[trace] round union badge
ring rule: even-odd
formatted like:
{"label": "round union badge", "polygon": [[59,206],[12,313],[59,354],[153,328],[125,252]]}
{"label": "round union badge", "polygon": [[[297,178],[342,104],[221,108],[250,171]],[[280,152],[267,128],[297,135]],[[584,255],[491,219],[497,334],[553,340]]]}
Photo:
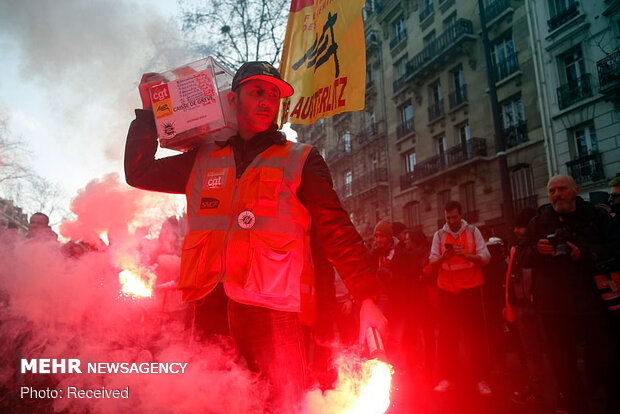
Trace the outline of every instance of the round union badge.
{"label": "round union badge", "polygon": [[249,229],[253,227],[255,223],[255,218],[254,214],[250,211],[247,210],[240,213],[237,220],[240,227],[244,229]]}

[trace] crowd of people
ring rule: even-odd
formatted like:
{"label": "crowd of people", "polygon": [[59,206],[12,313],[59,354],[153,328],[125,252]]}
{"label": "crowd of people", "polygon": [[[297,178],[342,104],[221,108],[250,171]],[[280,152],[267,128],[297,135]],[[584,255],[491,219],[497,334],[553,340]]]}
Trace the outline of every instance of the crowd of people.
{"label": "crowd of people", "polygon": [[445,204],[445,225],[433,234],[431,243],[419,230],[406,229],[402,223],[379,221],[375,228],[370,260],[381,286],[378,302],[389,321],[386,342],[387,355],[398,372],[421,371],[436,394],[448,393],[458,388],[466,388],[484,397],[493,394],[490,370],[502,370],[507,352],[516,352],[528,379],[511,396],[512,403],[523,405],[553,405],[556,413],[620,412],[620,402],[617,396],[620,385],[620,301],[618,296],[620,260],[620,228],[617,214],[620,206],[620,177],[611,181],[610,206],[596,206],[581,198],[575,181],[568,175],[557,175],[550,179],[547,186],[549,202],[536,209],[526,208],[515,218],[513,238],[488,237],[486,241],[477,227],[463,220],[461,204],[453,200]]}

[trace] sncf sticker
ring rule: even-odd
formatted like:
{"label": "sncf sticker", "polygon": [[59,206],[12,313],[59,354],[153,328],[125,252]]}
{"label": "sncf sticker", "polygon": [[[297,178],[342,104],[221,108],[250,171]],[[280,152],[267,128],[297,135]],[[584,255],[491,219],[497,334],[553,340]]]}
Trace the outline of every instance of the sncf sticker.
{"label": "sncf sticker", "polygon": [[201,198],[200,205],[200,209],[215,209],[219,206],[220,202],[218,199],[212,198]]}
{"label": "sncf sticker", "polygon": [[203,190],[206,189],[220,188],[224,187],[226,175],[226,169],[219,169],[217,170],[211,170],[206,173],[203,183]]}

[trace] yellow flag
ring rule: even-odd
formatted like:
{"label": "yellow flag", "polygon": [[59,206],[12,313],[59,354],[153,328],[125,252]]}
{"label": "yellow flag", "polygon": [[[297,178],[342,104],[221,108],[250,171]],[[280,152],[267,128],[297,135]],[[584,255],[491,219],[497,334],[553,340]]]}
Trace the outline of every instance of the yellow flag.
{"label": "yellow flag", "polygon": [[292,0],[280,66],[280,71],[283,78],[293,86],[295,93],[289,98],[283,100],[280,112],[281,125],[287,122],[309,125],[321,118],[329,117],[342,112],[364,109],[366,64],[365,59],[365,41],[363,28],[362,11],[365,0]]}

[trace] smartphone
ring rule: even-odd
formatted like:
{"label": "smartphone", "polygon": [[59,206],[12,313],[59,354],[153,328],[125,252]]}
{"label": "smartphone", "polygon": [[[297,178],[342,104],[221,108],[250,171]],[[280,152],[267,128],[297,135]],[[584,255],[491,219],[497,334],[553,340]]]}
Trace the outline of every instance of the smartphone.
{"label": "smartphone", "polygon": [[445,243],[445,249],[448,250],[452,249],[453,248],[453,244],[449,243]]}

